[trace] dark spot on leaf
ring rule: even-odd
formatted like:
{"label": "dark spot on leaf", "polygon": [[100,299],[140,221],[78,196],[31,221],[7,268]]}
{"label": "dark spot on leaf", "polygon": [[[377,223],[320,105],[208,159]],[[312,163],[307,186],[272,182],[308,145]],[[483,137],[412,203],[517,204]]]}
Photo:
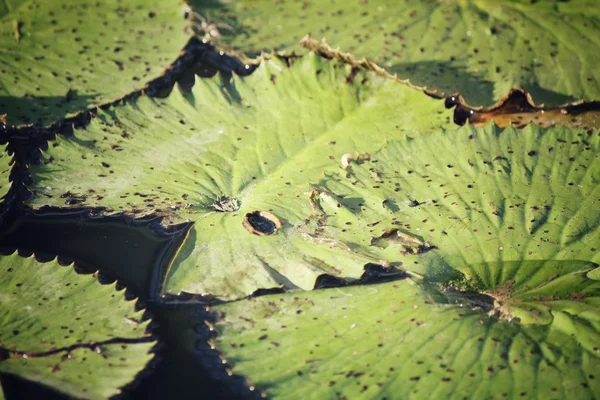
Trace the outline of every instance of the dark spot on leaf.
{"label": "dark spot on leaf", "polygon": [[422,204],[423,204],[416,200],[412,200],[409,204],[409,207],[416,207]]}

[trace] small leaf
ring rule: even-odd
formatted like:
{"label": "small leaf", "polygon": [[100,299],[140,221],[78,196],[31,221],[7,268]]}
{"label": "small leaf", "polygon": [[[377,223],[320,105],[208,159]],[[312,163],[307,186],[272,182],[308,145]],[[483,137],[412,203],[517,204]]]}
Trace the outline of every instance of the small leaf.
{"label": "small leaf", "polygon": [[9,192],[12,185],[11,182],[11,171],[13,163],[13,157],[8,153],[7,149],[8,145],[4,144],[5,145],[0,145],[0,201],[4,201]]}
{"label": "small leaf", "polygon": [[73,397],[99,399],[108,398],[120,392],[120,388],[130,383],[154,356],[149,353],[154,344],[153,338],[145,333],[148,322],[142,322],[142,311],[135,311],[133,301],[125,301],[123,292],[116,292],[114,285],[100,285],[94,275],[78,275],[69,267],[60,266],[56,261],[41,263],[32,258],[24,258],[14,255],[0,257],[0,285],[2,292],[0,299],[0,317],[2,324],[0,331],[0,372],[14,374],[26,379],[42,383]]}

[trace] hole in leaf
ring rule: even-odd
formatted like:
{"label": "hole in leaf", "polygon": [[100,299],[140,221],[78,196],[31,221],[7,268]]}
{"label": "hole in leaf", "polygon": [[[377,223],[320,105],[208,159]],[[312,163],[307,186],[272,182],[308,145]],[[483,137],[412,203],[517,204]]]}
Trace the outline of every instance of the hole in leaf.
{"label": "hole in leaf", "polygon": [[266,211],[254,211],[254,212],[246,214],[242,224],[246,230],[253,234],[261,236],[275,234],[282,226],[281,222],[273,213]]}

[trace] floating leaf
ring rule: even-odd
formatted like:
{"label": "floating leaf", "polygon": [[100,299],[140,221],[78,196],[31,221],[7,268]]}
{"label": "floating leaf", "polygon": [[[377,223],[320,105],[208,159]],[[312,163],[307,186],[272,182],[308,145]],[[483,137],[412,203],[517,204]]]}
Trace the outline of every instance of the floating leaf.
{"label": "floating leaf", "polygon": [[[598,343],[600,336],[599,316],[600,282],[587,280],[584,273],[591,268],[589,264],[565,263],[580,274],[582,281],[569,281],[569,274],[557,277],[565,291],[574,293],[583,282],[589,290],[587,297],[550,306],[549,320],[541,324],[520,324],[490,317],[484,313],[491,305],[490,300],[472,293],[456,293],[426,289],[407,280],[382,284],[253,298],[214,307],[222,317],[216,328],[221,333],[213,344],[234,373],[246,375],[251,386],[273,398],[448,398],[452,399],[500,397],[509,399],[532,398],[595,398],[600,392],[600,385],[597,374],[600,363]],[[542,283],[534,288],[519,290],[516,282],[512,300],[527,301],[532,306],[548,307],[543,299],[532,301],[531,293],[545,291],[549,283]],[[542,263],[529,265],[532,271],[550,267]]]}
{"label": "floating leaf", "polygon": [[141,322],[142,311],[135,311],[133,302],[125,301],[123,292],[116,292],[114,285],[100,285],[94,275],[77,275],[71,267],[60,266],[56,261],[41,263],[32,258],[24,258],[14,255],[0,257],[0,286],[2,290],[0,301],[0,312],[2,323],[0,330],[0,372],[13,374],[32,381],[40,382],[66,394],[79,398],[107,398],[118,393],[122,387],[130,383],[153,357],[149,352],[155,342],[144,332],[148,322]]}
{"label": "floating leaf", "polygon": [[[592,0],[527,2],[523,1],[424,1],[390,2],[385,0],[308,2],[239,1],[190,0],[191,6],[205,21],[197,15],[194,20],[198,32],[211,34],[215,40],[246,52],[275,48],[282,50],[299,49],[298,42],[309,32],[317,39],[326,38],[328,42],[354,54],[372,59],[388,69],[420,86],[424,85],[448,94],[460,91],[471,105],[488,105],[501,98],[512,88],[522,88],[530,92],[537,103],[560,104],[579,99],[592,100],[600,97],[600,76],[595,66],[600,62],[598,44],[600,9],[597,2]],[[219,30],[217,23],[228,24]]]}
{"label": "floating leaf", "polygon": [[600,139],[587,131],[563,127],[545,128],[530,126],[520,130],[489,125],[483,129],[466,126],[449,135],[435,132],[409,139],[388,142],[380,151],[370,153],[368,161],[358,164],[353,156],[343,171],[326,170],[312,197],[324,222],[318,235],[347,243],[354,252],[386,260],[424,276],[422,285],[407,281],[255,298],[214,307],[221,318],[216,346],[236,373],[247,376],[250,384],[276,398],[321,397],[395,397],[486,398],[493,394],[509,398],[530,397],[596,397],[600,392],[594,371],[599,366],[600,314],[600,288],[597,245],[600,241],[597,206],[600,196]]}
{"label": "floating leaf", "polygon": [[0,226],[7,212],[11,210],[11,206],[15,197],[14,195],[14,191],[10,191],[13,186],[13,172],[14,156],[8,152],[9,144],[0,144]]}
{"label": "floating leaf", "polygon": [[170,0],[155,1],[151,4],[142,0],[127,1],[105,0],[94,2],[75,0],[62,1],[59,5],[52,1],[35,0],[26,2],[6,1],[0,6],[0,41],[3,53],[0,63],[0,114],[8,114],[8,124],[21,124],[40,121],[46,124],[87,108],[92,105],[101,104],[121,97],[136,89],[141,89],[147,81],[160,75],[164,67],[170,63],[187,41],[182,8]]}
{"label": "floating leaf", "polygon": [[[191,94],[174,90],[165,100],[142,97],[99,113],[86,129],[75,130],[74,137],[59,137],[44,151],[42,164],[31,166],[33,196],[27,203],[36,209],[46,205],[107,207],[107,212],[123,212],[136,216],[158,213],[171,223],[191,220],[195,223],[168,274],[164,289],[170,293],[208,293],[224,298],[239,298],[261,287],[312,288],[319,274],[361,276],[363,264],[376,260],[356,254],[343,243],[314,237],[319,219],[311,219],[310,184],[322,178],[324,167],[339,170],[342,155],[349,152],[369,153],[392,139],[418,135],[447,126],[454,127],[442,101],[431,99],[419,91],[369,73],[354,74],[350,67],[310,55],[288,67],[283,59],[269,58],[250,76],[224,84],[218,76],[210,79],[197,79]],[[258,230],[271,230],[270,235],[257,235],[243,227],[248,219]],[[279,223],[264,221],[267,212]]]}
{"label": "floating leaf", "polygon": [[13,163],[13,157],[8,154],[7,147],[6,143],[5,145],[0,145],[0,201],[4,200],[8,193],[11,187],[11,167]]}

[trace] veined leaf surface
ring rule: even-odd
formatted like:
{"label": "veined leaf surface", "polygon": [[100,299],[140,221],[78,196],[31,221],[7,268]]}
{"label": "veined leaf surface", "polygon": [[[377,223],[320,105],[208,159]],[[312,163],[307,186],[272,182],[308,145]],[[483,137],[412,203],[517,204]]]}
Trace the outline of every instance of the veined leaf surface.
{"label": "veined leaf surface", "polygon": [[[560,398],[595,398],[600,392],[597,371],[600,366],[598,311],[600,282],[584,277],[592,266],[579,264],[581,281],[587,285],[586,298],[571,301],[563,300],[561,306],[551,306],[550,319],[542,324],[520,324],[488,317],[472,296],[427,290],[407,280],[375,285],[350,287],[254,298],[215,307],[222,317],[216,328],[220,335],[213,344],[235,374],[244,374],[253,389],[279,399],[308,398],[408,398],[415,399],[446,398],[451,399],[500,397],[509,399]],[[567,291],[581,290],[575,285],[564,285]],[[530,302],[531,306],[545,307],[544,301]],[[515,290],[513,301],[523,298]],[[532,263],[531,268],[545,268]]]}

